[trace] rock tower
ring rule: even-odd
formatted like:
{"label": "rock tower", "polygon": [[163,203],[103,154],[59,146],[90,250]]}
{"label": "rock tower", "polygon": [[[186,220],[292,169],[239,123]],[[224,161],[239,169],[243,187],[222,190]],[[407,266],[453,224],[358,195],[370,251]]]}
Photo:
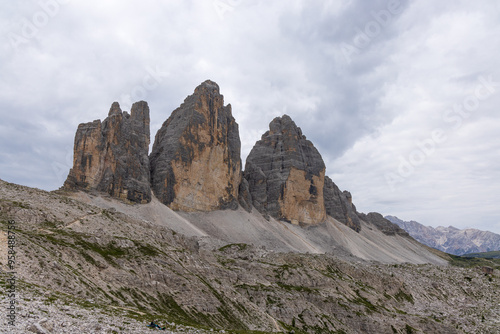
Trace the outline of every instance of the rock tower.
{"label": "rock tower", "polygon": [[238,125],[232,115],[231,105],[224,106],[224,100],[219,91],[219,86],[214,82],[207,80],[197,87],[192,95],[188,96],[180,107],[176,109],[164,123],[156,135],[152,151],[150,155],[151,175],[151,185],[155,195],[162,202],[175,210],[192,211],[209,211],[228,208],[236,208],[238,201],[238,191],[241,180],[241,174],[240,142]]}
{"label": "rock tower", "polygon": [[323,193],[325,178],[325,165],[320,154],[311,142],[307,139],[289,116],[276,117],[269,125],[269,129],[255,145],[248,156],[245,168],[245,178],[248,182],[253,204],[259,211],[263,211],[276,218],[283,219],[295,224],[315,224],[326,220],[326,214]]}
{"label": "rock tower", "polygon": [[79,125],[75,136],[73,166],[63,186],[64,189],[73,190],[77,189],[94,190],[108,193],[112,196],[138,203],[148,203],[151,199],[151,191],[149,181],[149,165],[148,152],[150,140],[150,127],[149,108],[147,102],[141,101],[133,104],[130,114],[121,110],[117,101],[113,103],[107,117],[104,121],[97,120]]}

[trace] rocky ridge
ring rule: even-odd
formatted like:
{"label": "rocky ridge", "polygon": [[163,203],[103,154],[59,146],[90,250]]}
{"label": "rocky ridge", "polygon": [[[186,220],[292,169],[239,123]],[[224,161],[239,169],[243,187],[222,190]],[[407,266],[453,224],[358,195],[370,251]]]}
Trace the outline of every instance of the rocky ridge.
{"label": "rocky ridge", "polygon": [[409,237],[409,235],[406,231],[382,216],[381,214],[372,212],[373,213],[364,214],[362,213],[358,215],[365,221],[369,222],[374,225],[386,235],[399,235]]}
{"label": "rocky ridge", "polygon": [[404,221],[394,216],[386,216],[385,218],[396,224],[406,231],[414,238],[418,241],[430,247],[455,255],[464,255],[470,253],[476,253],[494,251],[500,250],[500,235],[487,231],[483,231],[476,229],[459,229],[452,226],[446,227],[441,226],[436,228],[429,226],[425,226],[415,221]]}
{"label": "rocky ridge", "polygon": [[73,166],[63,186],[64,189],[73,190],[80,189],[104,192],[114,197],[138,203],[148,203],[151,199],[151,191],[149,183],[149,160],[147,156],[150,142],[149,109],[147,102],[141,101],[132,104],[131,113],[123,112],[117,102],[113,103],[109,111],[108,116],[104,121],[96,120],[92,122],[80,124],[75,136]]}

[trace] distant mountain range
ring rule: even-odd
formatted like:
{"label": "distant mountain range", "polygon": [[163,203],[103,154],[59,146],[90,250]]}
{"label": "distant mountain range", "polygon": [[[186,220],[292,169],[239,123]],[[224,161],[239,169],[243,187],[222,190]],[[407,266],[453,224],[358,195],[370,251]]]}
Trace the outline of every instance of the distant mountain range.
{"label": "distant mountain range", "polygon": [[422,243],[433,248],[455,255],[462,255],[472,253],[478,253],[496,251],[500,250],[500,235],[492,232],[469,228],[465,229],[459,229],[452,226],[446,227],[440,226],[436,228],[425,226],[415,221],[404,221],[394,216],[386,216],[385,218],[408,232],[413,238]]}

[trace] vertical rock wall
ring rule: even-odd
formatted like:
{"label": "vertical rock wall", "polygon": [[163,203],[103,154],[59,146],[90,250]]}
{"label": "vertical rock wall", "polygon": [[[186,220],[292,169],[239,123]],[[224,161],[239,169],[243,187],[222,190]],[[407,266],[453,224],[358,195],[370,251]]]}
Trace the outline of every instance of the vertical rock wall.
{"label": "vertical rock wall", "polygon": [[145,101],[133,103],[130,114],[122,112],[118,103],[114,102],[111,107],[107,118],[102,122],[98,120],[88,123],[80,124],[75,136],[73,166],[62,188],[72,190],[76,189],[95,190],[105,192],[115,197],[139,203],[148,203],[151,199],[151,192],[149,184],[149,165],[148,152],[150,140],[149,120],[149,107]]}
{"label": "vertical rock wall", "polygon": [[311,142],[307,139],[289,116],[285,115],[273,120],[270,124],[270,128],[255,145],[248,156],[244,174],[249,186],[249,190],[254,205],[259,211],[267,213],[276,218],[287,220],[295,224],[314,224],[324,221],[326,217],[323,195],[325,172],[325,165],[319,153]]}
{"label": "vertical rock wall", "polygon": [[326,213],[340,222],[358,232],[360,231],[361,225],[356,208],[352,203],[352,198],[350,193],[346,191],[342,192],[340,190],[334,182],[326,175],[325,180],[324,196]]}
{"label": "vertical rock wall", "polygon": [[187,97],[182,105],[174,111],[157,133],[150,157],[152,189],[160,201],[175,210],[192,211],[209,211],[231,207],[236,208],[238,203],[238,191],[241,180],[241,173],[240,142],[238,125],[233,118],[230,105],[224,106],[223,96],[219,92],[219,87],[215,82],[206,81],[195,89],[194,94]]}

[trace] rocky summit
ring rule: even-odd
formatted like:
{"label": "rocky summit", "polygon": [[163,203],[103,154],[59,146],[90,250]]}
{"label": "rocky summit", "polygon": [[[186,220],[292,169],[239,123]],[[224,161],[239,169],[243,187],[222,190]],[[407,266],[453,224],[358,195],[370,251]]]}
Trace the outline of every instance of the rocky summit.
{"label": "rocky summit", "polygon": [[117,101],[113,103],[107,117],[104,121],[96,120],[92,122],[80,124],[75,136],[73,166],[62,188],[69,190],[83,189],[105,192],[114,197],[145,204],[151,200],[151,192],[149,182],[149,166],[148,151],[150,140],[150,127],[149,108],[147,102],[141,101],[133,104],[130,114],[121,110]]}
{"label": "rocky summit", "polygon": [[276,117],[269,125],[269,129],[255,145],[248,156],[244,174],[249,186],[249,191],[252,197],[254,206],[260,211],[268,213],[273,217],[289,221],[294,224],[315,224],[325,221],[326,215],[323,193],[325,178],[325,165],[321,156],[312,143],[307,139],[289,116]]}
{"label": "rocky summit", "polygon": [[330,216],[359,233],[361,227],[359,214],[353,204],[351,194],[346,191],[341,192],[338,187],[325,173],[326,167],[320,154],[311,141],[307,140],[302,131],[288,115],[276,118],[269,124],[269,129],[255,145],[248,156],[245,168],[244,179],[240,187],[240,203],[244,208],[248,207],[250,202],[262,213],[297,224],[315,224],[323,222]]}
{"label": "rocky summit", "polygon": [[193,95],[188,96],[180,107],[175,110],[162,126],[156,136],[150,157],[151,171],[151,185],[155,195],[159,200],[173,209],[187,211],[210,211],[228,208],[236,208],[238,204],[238,191],[241,179],[241,173],[240,142],[238,125],[232,115],[231,105],[224,106],[224,100],[219,91],[219,87],[215,82],[207,80],[196,88]]}

